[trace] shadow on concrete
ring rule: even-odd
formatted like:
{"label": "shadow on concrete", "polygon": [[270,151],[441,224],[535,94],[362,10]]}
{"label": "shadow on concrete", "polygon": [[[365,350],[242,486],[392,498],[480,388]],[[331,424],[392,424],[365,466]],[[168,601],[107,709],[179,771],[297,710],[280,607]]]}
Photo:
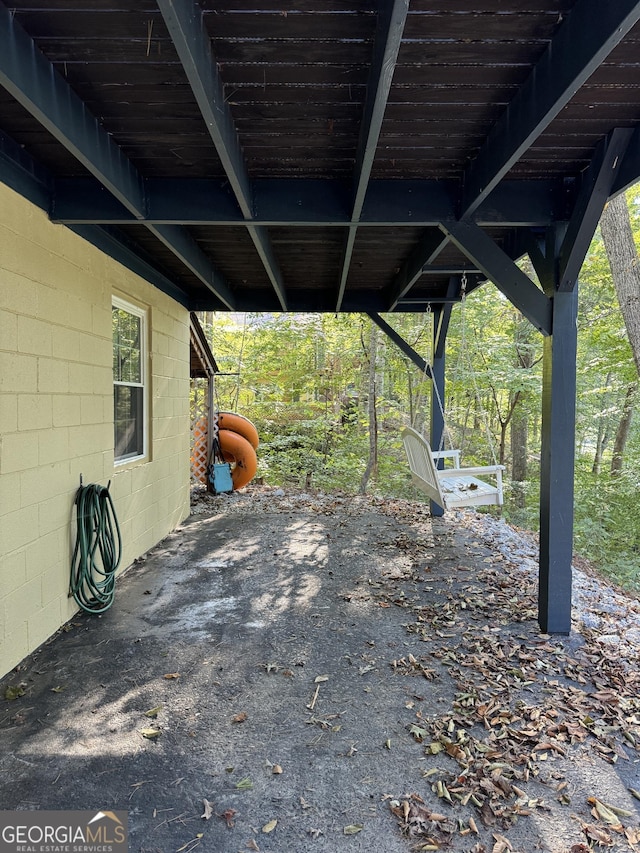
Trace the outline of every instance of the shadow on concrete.
{"label": "shadow on concrete", "polygon": [[[450,755],[429,752],[437,721],[457,712],[456,728],[465,725],[460,710],[461,670],[482,638],[538,649],[540,658],[575,654],[583,638],[541,639],[534,618],[535,580],[516,566],[497,565],[506,582],[495,591],[496,549],[469,523],[429,518],[424,505],[403,502],[282,496],[265,493],[259,497],[215,498],[119,579],[114,607],[100,618],[80,615],[0,683],[1,696],[8,686],[22,684],[26,693],[13,701],[0,700],[0,800],[4,809],[128,809],[131,851],[292,851],[407,851],[410,845],[389,807],[394,802],[424,803],[455,821],[448,838],[448,850],[492,850],[495,831],[513,839],[514,849],[564,851],[585,838],[579,821],[592,822],[586,802],[588,794],[626,802],[638,766],[627,761],[625,777],[580,741],[571,767],[567,742],[561,752],[528,750],[540,771],[529,775],[529,797],[546,801],[517,820],[484,821],[471,803],[449,805],[431,788],[437,778],[453,779],[462,771]],[[556,674],[531,664],[531,683],[524,677],[500,701],[516,710],[548,688]],[[568,808],[558,801],[555,788],[568,773],[576,799]],[[475,814],[479,834],[469,831],[469,816]],[[212,805],[212,817],[203,820],[204,800]],[[417,738],[410,728],[417,725],[428,734]],[[445,656],[457,648],[455,665]],[[491,695],[494,673],[485,687]]]}

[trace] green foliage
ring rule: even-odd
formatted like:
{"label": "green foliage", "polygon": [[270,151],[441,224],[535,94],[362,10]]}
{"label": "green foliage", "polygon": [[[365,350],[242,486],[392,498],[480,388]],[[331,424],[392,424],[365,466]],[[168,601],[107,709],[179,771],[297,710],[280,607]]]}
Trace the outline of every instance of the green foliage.
{"label": "green foliage", "polygon": [[[220,370],[230,375],[215,378],[218,409],[239,411],[255,422],[261,438],[258,475],[268,484],[356,493],[368,460],[368,320],[359,315],[215,314],[208,331]],[[535,530],[538,524],[542,369],[543,340],[495,286],[477,288],[453,311],[447,341],[447,381],[444,398],[450,440],[445,444],[460,447],[464,464],[489,464],[496,456],[507,465],[504,516],[516,525]],[[640,426],[633,423],[621,477],[609,475],[612,444],[628,385],[637,377],[602,242],[596,234],[581,274],[577,368],[577,439],[575,547],[619,582],[640,590],[640,515],[635,509],[640,467]],[[410,483],[399,434],[404,423],[428,429],[432,385],[390,341],[380,335],[376,375],[376,399],[379,452],[377,471],[368,488],[384,496],[417,497]],[[428,362],[433,331],[429,313],[394,315],[387,320]],[[510,431],[514,414],[525,424],[527,469],[525,482],[511,483]],[[591,473],[597,445],[603,446],[600,474]],[[638,198],[632,208],[636,233],[640,236],[640,202]]]}

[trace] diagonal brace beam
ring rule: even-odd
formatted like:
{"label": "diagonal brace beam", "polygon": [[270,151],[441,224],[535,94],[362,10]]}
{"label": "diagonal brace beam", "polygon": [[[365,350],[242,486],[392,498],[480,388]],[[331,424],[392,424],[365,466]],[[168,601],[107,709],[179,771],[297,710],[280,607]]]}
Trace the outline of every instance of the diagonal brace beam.
{"label": "diagonal brace beam", "polygon": [[572,216],[570,221],[560,250],[558,290],[568,291],[574,288],[587,252],[604,208],[620,169],[625,152],[633,134],[633,130],[629,128],[615,128],[607,138],[602,140],[591,163],[584,176]]}
{"label": "diagonal brace beam", "polygon": [[543,335],[551,335],[551,301],[495,242],[476,225],[465,222],[449,222],[440,224],[441,229],[461,251],[481,269],[484,273]]}
{"label": "diagonal brace beam", "polygon": [[399,302],[411,289],[422,274],[423,268],[427,265],[432,264],[448,243],[448,237],[444,236],[437,228],[427,231],[403,263],[390,288],[389,295],[389,312],[393,311]]}
{"label": "diagonal brace beam", "polygon": [[433,375],[431,367],[416,351],[411,345],[378,314],[373,312],[366,312],[369,317],[423,373],[431,379],[433,379]]}
{"label": "diagonal brace beam", "polygon": [[604,3],[600,0],[579,0],[558,29],[543,56],[490,132],[476,159],[471,165],[465,177],[465,188],[459,218],[468,218],[531,145],[537,139],[604,59],[640,19],[640,3],[636,0],[618,0]]}

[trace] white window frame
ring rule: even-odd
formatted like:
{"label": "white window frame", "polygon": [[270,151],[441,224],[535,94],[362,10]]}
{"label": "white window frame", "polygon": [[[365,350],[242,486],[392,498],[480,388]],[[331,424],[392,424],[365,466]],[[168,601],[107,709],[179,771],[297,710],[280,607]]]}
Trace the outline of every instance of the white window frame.
{"label": "white window frame", "polygon": [[[113,295],[112,298],[112,308],[123,310],[140,319],[140,361],[141,383],[116,381],[115,376],[112,376],[114,391],[114,402],[115,400],[115,386],[138,387],[143,388],[142,401],[142,453],[116,457],[115,434],[115,411],[114,415],[114,466],[120,466],[148,458],[149,427],[148,404],[149,385],[148,378],[148,356],[147,339],[148,314],[147,310]],[[113,332],[112,334],[112,349],[113,347]]]}

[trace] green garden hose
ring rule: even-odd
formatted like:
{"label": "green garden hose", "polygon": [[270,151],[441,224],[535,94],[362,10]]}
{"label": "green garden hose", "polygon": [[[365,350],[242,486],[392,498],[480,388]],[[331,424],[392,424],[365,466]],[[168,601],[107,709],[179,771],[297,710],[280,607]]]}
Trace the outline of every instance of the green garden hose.
{"label": "green garden hose", "polygon": [[106,611],[113,602],[115,591],[115,572],[120,562],[122,547],[120,530],[108,486],[104,487],[94,484],[83,486],[82,481],[75,500],[77,511],[77,532],[71,567],[70,594],[84,611],[96,614]]}

